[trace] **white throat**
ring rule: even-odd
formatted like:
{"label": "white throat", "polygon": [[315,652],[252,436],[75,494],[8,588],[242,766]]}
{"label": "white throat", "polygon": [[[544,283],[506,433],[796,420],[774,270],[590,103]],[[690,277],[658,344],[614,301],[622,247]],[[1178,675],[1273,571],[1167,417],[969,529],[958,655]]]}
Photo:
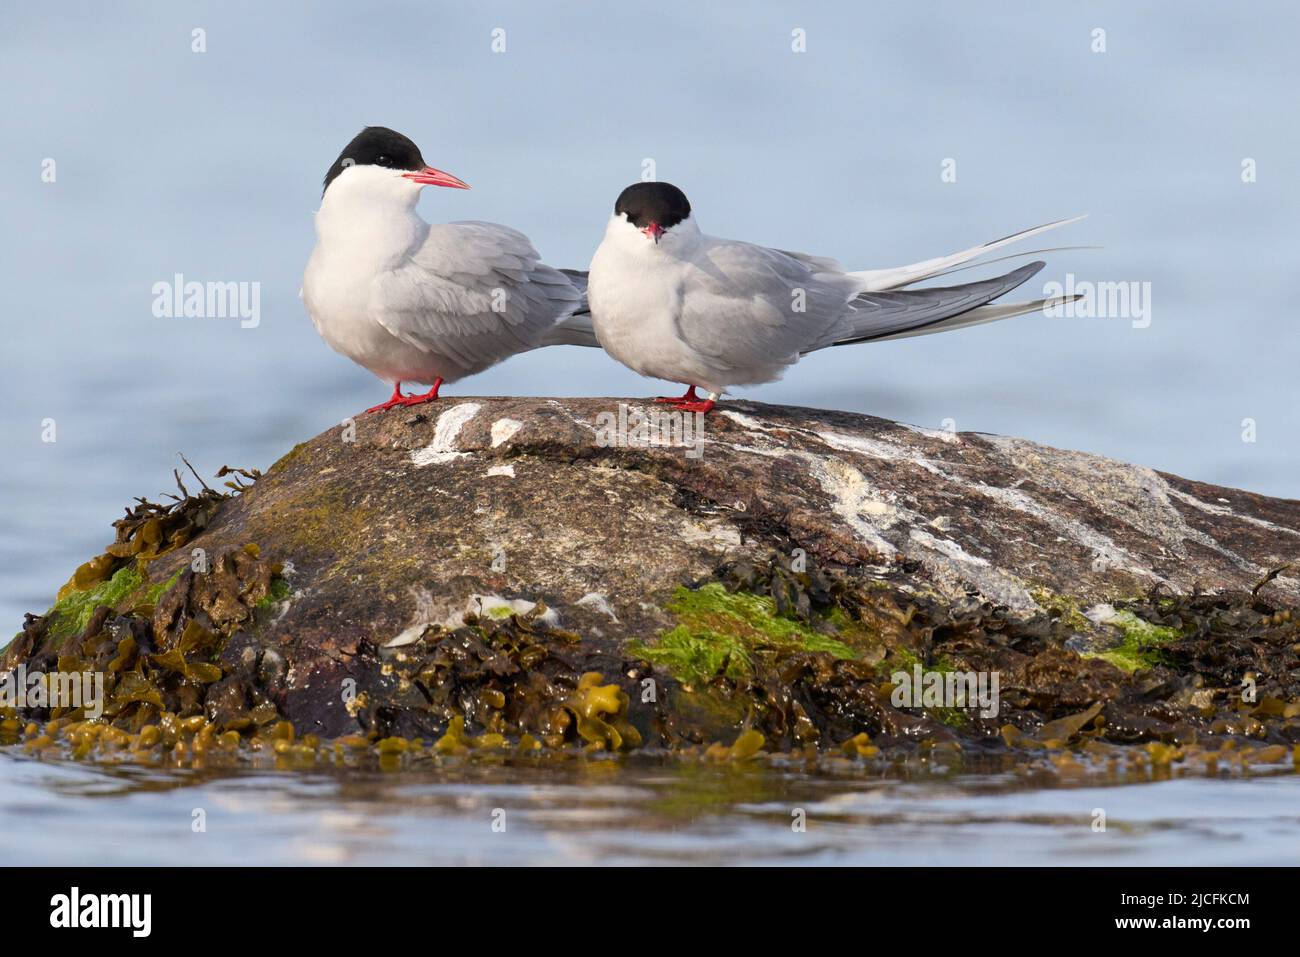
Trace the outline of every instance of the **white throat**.
{"label": "white throat", "polygon": [[657,243],[628,219],[624,213],[613,214],[608,223],[604,241],[622,253],[629,255],[650,257],[663,256],[682,258],[697,247],[702,238],[702,234],[692,214],[662,233]]}
{"label": "white throat", "polygon": [[427,233],[428,227],[415,210],[422,187],[400,176],[400,171],[368,165],[349,167],[334,179],[326,190],[315,218],[318,251],[330,256],[345,257],[359,266],[364,264],[377,268],[386,268],[406,254]]}

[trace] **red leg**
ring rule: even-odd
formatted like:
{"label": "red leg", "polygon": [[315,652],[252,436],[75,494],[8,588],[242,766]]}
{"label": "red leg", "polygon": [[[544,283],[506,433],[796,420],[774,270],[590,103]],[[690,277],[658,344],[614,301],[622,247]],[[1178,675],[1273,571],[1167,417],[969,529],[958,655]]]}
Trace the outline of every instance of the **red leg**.
{"label": "red leg", "polygon": [[674,404],[685,402],[693,402],[700,401],[696,393],[696,386],[690,385],[687,389],[686,393],[679,397],[660,396],[652,400],[657,403]]}
{"label": "red leg", "polygon": [[397,404],[404,406],[411,406],[423,404],[437,400],[439,397],[439,390],[444,381],[441,377],[436,377],[430,389],[427,393],[416,395],[405,396],[400,399]]}
{"label": "red leg", "polygon": [[403,396],[400,390],[401,385],[400,381],[395,383],[393,394],[387,402],[367,409],[365,413],[374,413],[381,412],[404,403],[405,396]]}

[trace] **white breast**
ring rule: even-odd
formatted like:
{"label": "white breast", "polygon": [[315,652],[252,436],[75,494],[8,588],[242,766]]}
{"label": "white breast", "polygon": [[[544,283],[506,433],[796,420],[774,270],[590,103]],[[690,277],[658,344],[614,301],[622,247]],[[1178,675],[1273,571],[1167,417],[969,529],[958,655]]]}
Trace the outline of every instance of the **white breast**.
{"label": "white breast", "polygon": [[[669,249],[659,249],[621,216],[610,221],[606,236],[592,259],[588,281],[588,297],[595,333],[602,347],[614,358],[643,376],[687,384],[718,392],[723,392],[726,384],[719,379],[719,370],[682,340],[676,323],[682,311],[684,290],[692,265]],[[689,242],[693,223],[676,238],[673,233],[680,225],[667,233],[661,242]]]}
{"label": "white breast", "polygon": [[[377,171],[373,176],[367,166],[348,170],[330,186],[315,218],[317,241],[304,273],[302,292],[303,302],[319,334],[329,346],[388,382],[405,381],[431,383],[437,372],[428,353],[394,337],[371,315],[371,298],[376,277],[400,264],[422,240],[429,227],[414,212],[415,191],[408,194],[376,195],[386,185],[372,180],[390,171]],[[407,188],[399,181],[394,190]]]}

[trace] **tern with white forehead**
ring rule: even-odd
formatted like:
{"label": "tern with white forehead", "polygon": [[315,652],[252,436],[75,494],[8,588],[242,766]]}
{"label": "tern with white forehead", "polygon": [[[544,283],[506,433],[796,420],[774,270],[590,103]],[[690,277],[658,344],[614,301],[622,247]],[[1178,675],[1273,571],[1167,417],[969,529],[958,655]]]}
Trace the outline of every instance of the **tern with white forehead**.
{"label": "tern with white forehead", "polygon": [[[326,174],[323,199],[315,218],[317,242],[304,273],[302,296],[308,312],[324,342],[393,386],[391,399],[366,411],[374,412],[436,400],[441,385],[477,373],[515,354],[549,344],[593,344],[586,315],[573,327],[565,323],[585,307],[581,273],[566,273],[543,264],[526,236],[501,224],[468,221],[429,225],[414,209],[424,185],[469,189],[467,183],[427,165],[417,145],[401,133],[382,127],[367,127],[344,148]],[[403,381],[430,385],[425,394],[403,395]]]}
{"label": "tern with white forehead", "polygon": [[[945,257],[891,269],[848,272],[834,260],[710,236],[700,231],[685,193],[668,183],[652,182],[631,185],[618,198],[603,239],[591,262],[587,292],[595,336],[610,355],[643,376],[678,382],[688,387],[684,396],[658,399],[690,412],[709,412],[719,397],[733,387],[775,381],[803,355],[823,348],[940,332],[1031,312],[1053,303],[1046,300],[990,306],[991,302],[1032,277],[1045,263],[1035,261],[994,279],[940,288],[901,288],[955,269],[1009,243],[1076,220],[1061,220]],[[694,392],[698,386],[710,393],[702,401]]]}

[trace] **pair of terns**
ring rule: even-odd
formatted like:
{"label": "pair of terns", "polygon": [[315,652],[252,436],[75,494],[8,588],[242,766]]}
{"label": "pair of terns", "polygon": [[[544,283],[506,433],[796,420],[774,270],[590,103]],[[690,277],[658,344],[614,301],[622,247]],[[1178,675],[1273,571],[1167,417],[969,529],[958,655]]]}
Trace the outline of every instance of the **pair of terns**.
{"label": "pair of terns", "polygon": [[[424,185],[468,189],[467,183],[427,165],[415,143],[391,129],[368,126],[347,145],[326,175],[323,198],[315,220],[317,240],[302,282],[304,303],[320,335],[334,349],[393,385],[392,397],[369,412],[435,401],[441,385],[477,373],[515,354],[549,345],[598,346],[641,375],[686,385],[684,396],[663,400],[686,412],[708,412],[721,395],[736,386],[775,381],[804,354],[828,347],[941,332],[1033,312],[1048,301],[990,304],[1040,271],[1044,263],[1035,261],[994,279],[940,288],[905,289],[913,283],[945,274],[1003,246],[1078,219],[1050,223],[951,255],[897,268],[848,272],[834,260],[702,234],[683,191],[665,182],[641,182],[621,193],[588,273],[547,267],[524,235],[508,227],[484,222],[425,223],[414,210]],[[426,393],[403,395],[402,382],[430,384]]]}

